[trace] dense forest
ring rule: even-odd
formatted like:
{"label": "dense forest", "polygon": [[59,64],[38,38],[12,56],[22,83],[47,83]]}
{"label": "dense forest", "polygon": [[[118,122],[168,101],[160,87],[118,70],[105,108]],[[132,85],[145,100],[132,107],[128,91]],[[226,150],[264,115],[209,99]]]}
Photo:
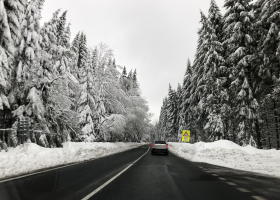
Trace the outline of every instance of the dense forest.
{"label": "dense forest", "polygon": [[41,13],[45,0],[0,0],[0,130],[0,149],[18,145],[21,141],[17,139],[17,119],[24,116],[29,117],[31,122],[30,131],[30,141],[45,147],[60,147],[66,141],[139,141],[145,137],[151,127],[149,118],[147,102],[141,95],[136,70],[129,70],[116,64],[113,52],[105,43],[90,47],[87,43],[86,33],[80,31],[71,42],[70,23],[67,22],[67,11],[57,10],[49,21],[40,26]]}
{"label": "dense forest", "polygon": [[208,16],[201,12],[200,27],[198,31],[198,40],[195,58],[192,63],[188,60],[184,77],[183,84],[174,89],[169,86],[168,95],[163,100],[159,121],[154,132],[154,137],[178,141],[178,136],[183,129],[191,130],[191,141],[213,141],[223,139],[227,139],[242,145],[248,144],[262,148],[279,148],[279,129],[280,103],[279,99],[280,87],[279,83],[280,55],[280,0],[258,0],[253,2],[249,0],[224,0],[225,13],[223,16],[215,1],[211,0]]}

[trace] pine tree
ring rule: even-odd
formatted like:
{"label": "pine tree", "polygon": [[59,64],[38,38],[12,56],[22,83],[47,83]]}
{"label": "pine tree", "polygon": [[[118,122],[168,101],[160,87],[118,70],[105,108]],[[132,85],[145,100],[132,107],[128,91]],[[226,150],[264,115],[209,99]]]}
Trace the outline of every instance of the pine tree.
{"label": "pine tree", "polygon": [[[191,119],[191,123],[195,130],[196,130],[203,135],[204,135],[204,130],[206,114],[204,108],[203,110],[203,106],[205,103],[205,99],[203,96],[205,89],[202,81],[205,81],[203,80],[204,72],[203,74],[204,68],[204,66],[205,58],[207,54],[207,50],[205,47],[205,36],[207,33],[208,29],[207,29],[209,21],[208,20],[206,16],[201,12],[201,18],[200,22],[202,25],[198,32],[198,38],[199,36],[198,43],[195,58],[192,69],[193,73],[192,80],[190,83],[189,105],[191,108],[190,110],[192,114]],[[201,85],[198,88],[197,85]]]}
{"label": "pine tree", "polygon": [[182,102],[180,106],[180,110],[179,113],[181,121],[182,126],[188,126],[190,129],[191,127],[191,114],[189,113],[190,111],[190,103],[191,85],[193,73],[191,63],[189,59],[188,58],[187,65],[186,72],[185,72],[182,89]]}
{"label": "pine tree", "polygon": [[170,84],[169,83],[169,88],[167,104],[168,117],[167,120],[167,133],[166,137],[171,138],[173,139],[177,137],[177,102],[177,98],[176,91],[175,91],[172,89]]}
{"label": "pine tree", "polygon": [[177,111],[176,128],[176,133],[179,134],[183,129],[184,123],[184,119],[182,115],[181,110],[182,108],[181,107],[183,100],[183,92],[182,87],[179,83],[177,89],[176,94],[177,98],[176,101]]}
{"label": "pine tree", "polygon": [[221,42],[221,38],[218,37],[221,35],[221,16],[220,11],[216,4],[214,0],[212,0],[209,11],[209,19],[206,33],[204,36],[203,48],[206,52],[204,59],[203,72],[203,76],[198,79],[198,87],[203,88],[201,96],[204,102],[202,106],[203,111],[207,117],[208,121],[204,128],[209,133],[212,140],[225,138],[225,127],[223,123],[222,113],[221,108],[223,105],[221,101],[221,91],[225,92],[227,91],[223,86],[226,81],[226,77],[222,77],[224,72],[227,70],[225,66],[223,66],[225,61],[223,57],[223,47]]}
{"label": "pine tree", "polygon": [[71,46],[71,50],[77,54],[78,54],[79,50],[79,48],[81,41],[81,36],[80,38],[81,35],[79,31],[73,40]]}
{"label": "pine tree", "polygon": [[215,0],[211,0],[210,5],[210,7],[208,13],[208,20],[211,22],[212,26],[211,28],[214,29],[215,34],[218,40],[220,41],[222,38],[222,15],[220,10],[218,6],[217,5]]}
{"label": "pine tree", "polygon": [[86,62],[87,52],[88,52],[87,47],[87,41],[86,36],[82,31],[80,38],[80,42],[78,54],[78,60],[77,65],[79,69],[83,67],[84,66]]}
{"label": "pine tree", "polygon": [[66,29],[66,19],[67,11],[64,11],[60,17],[59,18],[57,25],[57,43],[61,45],[62,45],[64,41],[64,37]]}
{"label": "pine tree", "polygon": [[[3,0],[1,0],[0,3],[0,27],[1,25],[0,34],[0,94],[4,96],[4,95],[7,91],[6,90],[8,89],[8,85],[10,85],[9,80],[11,76],[9,72],[12,68],[11,64],[8,62],[8,58],[12,57],[14,52],[13,47],[12,36],[10,27],[8,21],[7,11],[4,5],[4,4]],[[0,110],[4,109],[3,108],[2,102],[1,100],[0,106]]]}
{"label": "pine tree", "polygon": [[156,138],[160,140],[165,140],[168,134],[167,131],[167,123],[168,115],[167,110],[168,112],[167,107],[167,98],[165,97],[163,101],[163,104],[161,108],[159,120],[159,138]]}
{"label": "pine tree", "polygon": [[7,11],[7,18],[10,29],[11,35],[11,37],[13,41],[13,45],[16,47],[18,46],[20,41],[21,35],[21,24],[23,19],[25,7],[27,3],[27,1],[25,0],[19,0],[21,1],[13,0],[5,0],[4,2],[4,6]]}
{"label": "pine tree", "polygon": [[[73,129],[77,129],[78,125],[74,122],[78,120],[77,119],[75,111],[71,110],[73,104],[73,100],[71,96],[73,96],[73,84],[78,81],[73,81],[72,74],[70,74],[70,61],[73,55],[70,51],[70,47],[62,44],[64,43],[59,43],[58,36],[58,28],[60,23],[60,19],[59,14],[60,10],[57,10],[53,15],[52,19],[44,25],[41,29],[41,33],[42,39],[41,46],[44,53],[42,65],[44,78],[42,92],[43,101],[46,108],[46,113],[45,115],[50,123],[52,128],[56,133],[60,133],[61,138],[59,139],[63,142],[67,141],[71,134],[73,139],[77,136],[77,132]],[[64,37],[66,43],[70,43],[70,38],[68,38],[68,42]],[[63,34],[66,30],[62,30]],[[65,29],[67,27],[62,27]],[[66,21],[66,18],[63,19]]]}
{"label": "pine tree", "polygon": [[139,86],[137,79],[137,73],[136,69],[135,69],[132,76],[133,83],[133,87],[136,88],[140,87]]}
{"label": "pine tree", "polygon": [[230,94],[233,98],[233,105],[236,112],[232,114],[235,118],[235,122],[237,126],[239,143],[250,145],[257,130],[258,133],[259,106],[254,93],[255,75],[253,71],[252,64],[255,42],[252,34],[254,31],[253,24],[254,20],[254,16],[249,3],[250,0],[239,1],[237,0],[227,0],[224,5],[227,11],[224,17],[224,43],[227,48],[226,61],[228,66],[230,66],[231,73],[229,78],[231,79]]}
{"label": "pine tree", "polygon": [[123,77],[126,77],[127,76],[126,67],[124,66],[122,74]]}
{"label": "pine tree", "polygon": [[[82,65],[80,76],[80,80],[81,90],[79,98],[77,104],[78,104],[77,109],[77,111],[79,115],[79,123],[83,136],[82,138],[89,141],[93,141],[96,139],[95,126],[94,120],[96,116],[95,109],[96,105],[96,101],[93,95],[94,91],[93,84],[93,72],[91,66],[86,60],[86,64]],[[90,56],[89,53],[88,56]],[[89,59],[89,57],[86,58]]]}

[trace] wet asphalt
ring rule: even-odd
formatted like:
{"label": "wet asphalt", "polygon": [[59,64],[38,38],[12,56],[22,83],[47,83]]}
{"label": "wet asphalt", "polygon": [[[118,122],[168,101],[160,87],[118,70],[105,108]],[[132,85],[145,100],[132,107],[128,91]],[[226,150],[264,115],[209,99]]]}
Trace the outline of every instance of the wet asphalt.
{"label": "wet asphalt", "polygon": [[168,156],[163,154],[151,155],[148,144],[128,151],[67,167],[4,182],[0,182],[0,200],[54,200],[58,199],[77,200],[83,198],[102,185],[131,164],[141,156],[145,154],[142,158],[135,163],[123,173],[90,198],[92,200],[144,200],[148,199],[155,200],[241,200],[265,199],[280,200],[280,179],[273,177],[260,174],[231,169],[203,163],[194,163],[178,157],[170,152]]}

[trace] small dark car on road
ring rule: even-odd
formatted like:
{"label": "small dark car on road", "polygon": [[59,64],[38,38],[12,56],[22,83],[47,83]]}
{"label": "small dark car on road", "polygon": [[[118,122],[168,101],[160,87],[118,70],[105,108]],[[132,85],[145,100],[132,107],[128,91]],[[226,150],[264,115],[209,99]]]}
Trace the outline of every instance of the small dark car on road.
{"label": "small dark car on road", "polygon": [[168,144],[164,141],[154,141],[152,144],[151,154],[160,153],[165,153],[167,156],[169,152],[168,149]]}

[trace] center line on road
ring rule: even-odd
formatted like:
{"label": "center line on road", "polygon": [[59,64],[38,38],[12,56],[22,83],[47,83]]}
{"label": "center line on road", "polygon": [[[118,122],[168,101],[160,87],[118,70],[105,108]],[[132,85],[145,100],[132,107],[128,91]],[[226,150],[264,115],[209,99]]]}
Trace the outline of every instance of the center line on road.
{"label": "center line on road", "polygon": [[235,183],[231,182],[227,182],[227,184],[232,185],[237,185]]}
{"label": "center line on road", "polygon": [[215,176],[219,176],[220,175],[214,174],[211,175]]}
{"label": "center line on road", "polygon": [[280,193],[280,191],[277,189],[271,188],[267,188],[271,191],[275,191],[274,192]]}
{"label": "center line on road", "polygon": [[147,154],[148,151],[149,153],[150,146],[149,148],[146,153],[145,153],[136,160],[131,164],[128,166],[123,170],[109,180],[99,187],[92,192],[82,199],[83,200],[88,200],[90,198],[106,186],[114,180],[128,169],[139,160],[145,155]]}
{"label": "center line on road", "polygon": [[249,190],[242,188],[237,188],[239,191],[244,192],[251,192]]}
{"label": "center line on road", "polygon": [[227,179],[223,178],[219,177],[220,180],[225,180]]}
{"label": "center line on road", "polygon": [[268,200],[260,196],[252,196],[254,199],[259,200]]}

